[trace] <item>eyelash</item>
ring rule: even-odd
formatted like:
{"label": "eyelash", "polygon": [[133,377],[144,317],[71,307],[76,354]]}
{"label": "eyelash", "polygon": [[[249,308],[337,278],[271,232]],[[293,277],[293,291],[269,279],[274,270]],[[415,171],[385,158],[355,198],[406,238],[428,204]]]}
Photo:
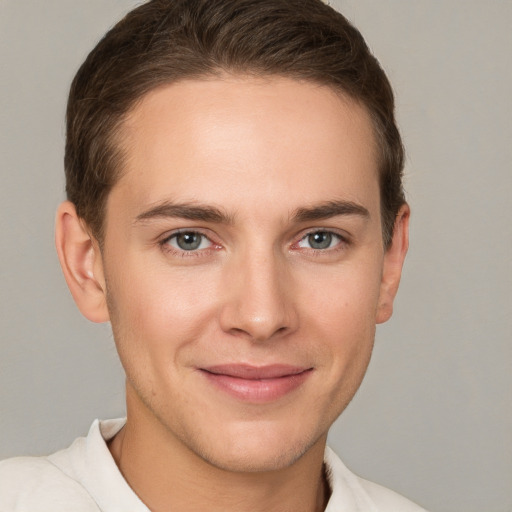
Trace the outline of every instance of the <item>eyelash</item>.
{"label": "eyelash", "polygon": [[[213,241],[208,235],[201,231],[196,229],[182,229],[174,232],[160,241],[159,244],[163,251],[170,253],[176,256],[184,258],[191,257],[199,257],[216,250],[220,249],[221,245]],[[298,241],[294,242],[291,246],[292,249],[300,249],[314,255],[318,256],[336,252],[347,248],[351,243],[349,238],[331,229],[325,229],[317,228],[303,234]],[[171,240],[176,238],[181,234],[190,234],[199,235],[209,241],[210,245],[208,248],[188,250],[176,248],[170,245]],[[317,249],[310,247],[300,247],[300,243],[307,239],[309,236],[320,233],[330,235],[336,238],[337,242],[334,247],[328,247],[324,249]]]}

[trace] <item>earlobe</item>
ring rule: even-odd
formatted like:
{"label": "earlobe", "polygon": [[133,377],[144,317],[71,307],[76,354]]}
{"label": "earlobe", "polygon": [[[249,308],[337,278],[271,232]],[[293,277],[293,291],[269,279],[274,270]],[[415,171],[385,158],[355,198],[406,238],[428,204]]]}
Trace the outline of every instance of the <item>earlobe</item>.
{"label": "earlobe", "polygon": [[83,220],[78,217],[73,203],[66,201],[59,206],[56,219],[55,238],[56,248],[63,273],[71,293],[78,307],[84,316],[94,322],[104,322],[109,320],[106,297],[106,291],[101,254],[98,244],[88,231]]}
{"label": "earlobe", "polygon": [[403,265],[408,248],[409,238],[409,225],[410,209],[408,205],[404,204],[400,209],[396,217],[391,246],[385,251],[379,299],[376,318],[376,323],[384,323],[392,316],[393,310],[393,304],[398,288],[401,276]]}

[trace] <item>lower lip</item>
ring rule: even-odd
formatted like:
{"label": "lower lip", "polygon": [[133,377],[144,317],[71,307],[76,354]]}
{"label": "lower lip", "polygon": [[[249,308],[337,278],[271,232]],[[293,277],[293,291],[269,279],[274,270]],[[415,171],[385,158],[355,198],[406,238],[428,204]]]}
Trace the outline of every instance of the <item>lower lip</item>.
{"label": "lower lip", "polygon": [[211,383],[221,390],[235,398],[242,401],[259,404],[271,402],[279,399],[300,387],[311,374],[313,370],[307,370],[300,373],[274,378],[257,380],[234,377],[222,374],[215,374],[205,371],[201,371]]}

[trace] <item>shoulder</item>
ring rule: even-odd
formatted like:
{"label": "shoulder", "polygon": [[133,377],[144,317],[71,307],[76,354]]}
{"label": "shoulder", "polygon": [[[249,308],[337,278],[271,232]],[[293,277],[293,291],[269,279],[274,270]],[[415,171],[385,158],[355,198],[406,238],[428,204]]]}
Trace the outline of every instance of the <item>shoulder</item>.
{"label": "shoulder", "polygon": [[393,491],[380,485],[361,478],[349,470],[332,450],[327,447],[325,454],[325,461],[327,469],[327,474],[332,493],[326,512],[334,512],[340,509],[352,511],[377,512],[426,512],[425,510],[408,499]]}
{"label": "shoulder", "polygon": [[0,512],[69,512],[71,503],[73,512],[99,512],[111,505],[122,504],[114,510],[146,510],[131,491],[118,469],[109,452],[106,441],[118,432],[124,424],[125,420],[121,418],[116,420],[94,421],[87,436],[77,438],[69,447],[45,457],[19,457],[0,461]]}
{"label": "shoulder", "polygon": [[5,512],[51,512],[68,511],[70,503],[73,503],[73,512],[95,512],[99,510],[90,496],[80,484],[68,476],[45,457],[19,457],[0,461],[0,511]]}

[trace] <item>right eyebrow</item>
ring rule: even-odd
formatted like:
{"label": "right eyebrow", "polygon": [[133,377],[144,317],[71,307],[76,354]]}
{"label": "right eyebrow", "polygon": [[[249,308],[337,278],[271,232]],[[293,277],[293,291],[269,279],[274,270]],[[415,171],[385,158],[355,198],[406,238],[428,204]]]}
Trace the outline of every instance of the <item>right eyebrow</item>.
{"label": "right eyebrow", "polygon": [[234,219],[215,206],[191,203],[174,203],[170,201],[164,201],[139,214],[135,219],[135,223],[161,218],[180,218],[188,220],[209,222],[216,223],[232,224]]}

